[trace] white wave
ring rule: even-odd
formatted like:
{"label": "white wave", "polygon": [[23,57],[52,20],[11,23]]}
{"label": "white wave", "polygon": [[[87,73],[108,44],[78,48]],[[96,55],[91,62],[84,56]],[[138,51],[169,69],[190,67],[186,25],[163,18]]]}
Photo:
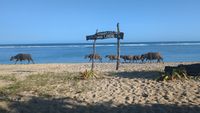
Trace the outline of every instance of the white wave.
{"label": "white wave", "polygon": [[160,44],[154,44],[157,45],[166,46],[164,45],[168,46],[172,45],[176,46],[180,46],[184,45],[182,46],[195,45],[200,45],[200,43],[164,43]]}
{"label": "white wave", "polygon": [[122,46],[149,46],[149,44],[122,44]]}
{"label": "white wave", "polygon": [[103,46],[101,47],[106,46],[116,46],[116,44],[110,44],[106,45],[96,45],[100,47]]}
{"label": "white wave", "polygon": [[59,46],[0,46],[0,48],[59,48],[72,47],[72,48],[77,47],[81,47],[83,46],[75,45],[69,45],[63,46],[57,45]]}
{"label": "white wave", "polygon": [[14,46],[0,46],[0,48],[17,48]]}
{"label": "white wave", "polygon": [[[12,45],[4,46],[0,46],[0,48],[12,48],[10,49],[15,48],[84,48],[93,47],[93,45],[92,44],[80,45],[76,44],[74,45]],[[160,46],[181,46],[196,45],[200,45],[200,43],[147,43],[149,44],[145,43],[129,44],[123,44],[122,42],[121,46],[124,47],[131,47],[146,46],[155,46],[153,45]],[[96,47],[112,47],[117,46],[116,44],[97,44]]]}
{"label": "white wave", "polygon": [[[148,46],[150,44],[121,44],[122,47],[126,47],[137,46]],[[116,44],[108,44],[104,45],[96,45],[96,47],[113,47],[118,45]],[[84,47],[93,47],[93,45],[84,45]]]}

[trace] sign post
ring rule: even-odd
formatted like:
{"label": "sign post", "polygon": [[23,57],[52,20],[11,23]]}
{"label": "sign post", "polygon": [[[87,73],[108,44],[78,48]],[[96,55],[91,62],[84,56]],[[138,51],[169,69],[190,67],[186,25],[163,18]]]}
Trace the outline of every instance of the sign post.
{"label": "sign post", "polygon": [[[96,52],[96,40],[95,38],[93,44],[93,48],[92,61],[92,67],[91,69],[93,72],[94,68],[94,59]],[[96,35],[98,32],[98,28],[96,31]]]}
{"label": "sign post", "polygon": [[120,35],[119,37],[120,32],[119,27],[119,23],[117,23],[117,35],[118,33],[117,38],[117,59],[116,70],[120,69],[119,68],[120,62]]}
{"label": "sign post", "polygon": [[86,36],[86,40],[94,40],[93,45],[93,49],[92,62],[92,66],[91,70],[93,71],[94,67],[94,59],[96,52],[96,48],[95,50],[96,46],[96,40],[98,40],[102,39],[100,40],[112,38],[117,38],[117,59],[116,70],[120,69],[119,68],[120,62],[120,39],[123,39],[124,35],[124,33],[122,32],[120,32],[119,25],[119,23],[117,23],[117,32],[115,31],[110,31],[98,32],[98,30],[96,30],[96,34],[92,35],[90,35]]}

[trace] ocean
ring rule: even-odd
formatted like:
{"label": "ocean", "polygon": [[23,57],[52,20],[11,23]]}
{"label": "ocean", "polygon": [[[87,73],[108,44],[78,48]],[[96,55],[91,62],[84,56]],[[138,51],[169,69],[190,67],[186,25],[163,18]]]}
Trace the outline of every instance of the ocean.
{"label": "ocean", "polygon": [[[81,63],[88,62],[88,59],[84,59],[84,55],[92,53],[92,43],[61,43],[59,44],[6,44],[0,45],[0,64],[10,64],[14,63],[9,60],[11,56],[13,56],[19,53],[27,53],[31,54],[36,64],[37,63]],[[160,52],[164,58],[164,62],[199,62],[200,60],[200,41],[195,41],[197,42],[137,42],[121,43],[121,55],[139,55],[148,52]],[[96,48],[96,53],[100,54],[103,58],[103,62],[108,62],[108,59],[105,59],[105,55],[112,54],[116,54],[116,43],[97,43]],[[26,63],[28,62],[24,62],[22,63]]]}

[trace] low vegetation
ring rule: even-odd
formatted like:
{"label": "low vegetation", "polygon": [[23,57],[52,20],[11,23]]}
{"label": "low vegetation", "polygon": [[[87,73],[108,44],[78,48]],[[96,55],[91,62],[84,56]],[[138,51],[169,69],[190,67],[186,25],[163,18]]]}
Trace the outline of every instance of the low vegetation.
{"label": "low vegetation", "polygon": [[0,77],[0,81],[1,80],[12,82],[16,82],[17,80],[17,79],[14,75],[10,75],[4,76],[6,75],[1,75]]}
{"label": "low vegetation", "polygon": [[91,71],[85,70],[84,72],[80,72],[81,76],[81,78],[86,79],[93,78],[97,78],[97,73],[96,75],[95,71],[89,70]]}
{"label": "low vegetation", "polygon": [[[87,91],[91,88],[90,87],[87,82],[89,81],[82,81],[81,76],[83,76],[78,73],[70,73],[66,72],[68,73],[51,73],[39,74],[35,74],[27,76],[24,80],[16,80],[16,78],[8,77],[9,76],[2,77],[1,75],[0,79],[9,80],[10,82],[10,80],[14,81],[10,85],[0,88],[0,95],[3,96],[8,96],[24,94],[30,94],[42,96],[49,95],[49,94],[53,96],[54,95],[60,95],[65,94],[68,92],[82,92]],[[87,73],[86,74],[88,77]],[[91,72],[89,75],[90,76]]]}

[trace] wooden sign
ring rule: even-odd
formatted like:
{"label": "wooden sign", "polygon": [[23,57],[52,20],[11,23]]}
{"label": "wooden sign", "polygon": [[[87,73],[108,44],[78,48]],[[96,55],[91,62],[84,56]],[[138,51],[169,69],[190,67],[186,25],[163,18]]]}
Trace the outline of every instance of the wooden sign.
{"label": "wooden sign", "polygon": [[[98,29],[94,35],[90,35],[86,36],[86,40],[94,40],[93,45],[93,55],[97,54],[96,53],[96,48],[95,50],[96,46],[95,46],[96,44],[96,40],[101,39],[116,38],[117,40],[117,59],[116,70],[118,70],[120,62],[120,39],[123,39],[124,35],[124,33],[122,32],[120,32],[119,25],[119,23],[117,23],[117,32],[115,31],[110,31],[98,32]],[[92,58],[92,65],[91,69],[93,72],[94,66],[94,58]]]}
{"label": "wooden sign", "polygon": [[112,38],[123,39],[124,35],[124,33],[123,32],[119,32],[119,33],[115,31],[105,31],[103,32],[97,32],[96,34],[92,35],[90,35],[86,36],[86,40],[92,40],[105,39]]}

